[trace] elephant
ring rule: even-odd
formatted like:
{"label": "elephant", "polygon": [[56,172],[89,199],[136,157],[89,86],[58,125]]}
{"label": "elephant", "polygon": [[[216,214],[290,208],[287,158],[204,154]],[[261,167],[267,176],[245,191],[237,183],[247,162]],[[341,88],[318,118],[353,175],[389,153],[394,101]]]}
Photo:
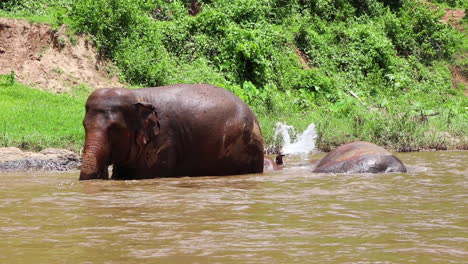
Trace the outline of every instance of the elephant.
{"label": "elephant", "polygon": [[275,160],[274,160],[270,157],[264,157],[264,171],[274,171],[279,170],[283,167],[281,167],[283,164],[283,157],[286,155],[279,153],[275,158]]}
{"label": "elephant", "polygon": [[112,88],[97,89],[89,95],[86,104],[86,112],[83,122],[85,130],[85,143],[79,180],[109,179],[108,166],[113,165],[111,179],[121,180],[132,179],[144,179],[160,177],[231,175],[238,174],[259,173],[263,171],[264,155],[264,143],[262,133],[255,114],[241,99],[226,89],[206,84],[179,84],[157,87],[136,89]]}
{"label": "elephant", "polygon": [[320,161],[312,172],[319,173],[376,173],[399,172],[408,172],[405,166],[399,159],[383,148],[371,143],[363,141],[357,141],[342,145],[333,150],[320,160]]}

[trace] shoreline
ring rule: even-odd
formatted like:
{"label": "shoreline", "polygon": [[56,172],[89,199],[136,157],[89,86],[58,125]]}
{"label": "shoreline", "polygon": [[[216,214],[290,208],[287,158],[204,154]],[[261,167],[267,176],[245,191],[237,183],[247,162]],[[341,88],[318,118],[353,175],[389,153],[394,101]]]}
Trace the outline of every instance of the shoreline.
{"label": "shoreline", "polygon": [[78,170],[81,165],[81,158],[79,154],[65,149],[47,148],[39,152],[24,151],[15,147],[5,147],[0,149],[0,172],[34,171],[66,172],[67,171]]}
{"label": "shoreline", "polygon": [[[57,172],[65,172],[79,170],[81,166],[81,156],[77,153],[66,149],[52,148],[47,148],[38,152],[24,150],[14,147],[2,147],[0,150],[0,173],[28,171]],[[458,152],[468,151],[464,149],[448,149],[444,150],[430,149],[425,149],[423,150],[409,152]],[[326,153],[328,152],[318,149],[319,152]],[[273,154],[264,154],[267,156],[271,156]],[[409,153],[407,152],[396,152],[397,153]]]}

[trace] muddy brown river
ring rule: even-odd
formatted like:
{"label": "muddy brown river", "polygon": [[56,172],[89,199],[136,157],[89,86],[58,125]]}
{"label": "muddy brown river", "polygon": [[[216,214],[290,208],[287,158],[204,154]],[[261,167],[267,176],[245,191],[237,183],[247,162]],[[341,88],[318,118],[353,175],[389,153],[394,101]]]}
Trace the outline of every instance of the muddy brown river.
{"label": "muddy brown river", "polygon": [[397,153],[398,157],[408,166],[409,174],[350,175],[340,174],[311,174],[311,167],[298,158],[286,158],[287,167],[280,171],[256,175],[143,180],[139,181],[77,181],[78,173],[0,173],[0,263],[260,263],[468,263],[468,152],[423,152],[419,153]]}

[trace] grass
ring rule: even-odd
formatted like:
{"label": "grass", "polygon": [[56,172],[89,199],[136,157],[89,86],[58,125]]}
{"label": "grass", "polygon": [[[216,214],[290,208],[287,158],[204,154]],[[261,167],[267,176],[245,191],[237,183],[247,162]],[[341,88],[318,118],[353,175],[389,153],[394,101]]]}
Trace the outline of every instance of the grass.
{"label": "grass", "polygon": [[2,75],[0,81],[0,146],[4,147],[9,146],[15,146],[23,149],[38,150],[49,147],[65,148],[77,151],[82,146],[84,139],[84,129],[82,128],[81,121],[84,115],[84,107],[85,97],[45,92],[16,83],[9,75]]}
{"label": "grass", "polygon": [[[316,144],[319,149],[328,151],[342,144],[358,140],[365,140],[383,146],[388,149],[396,151],[403,151],[440,150],[459,149],[468,150],[468,98],[463,96],[452,96],[436,98],[432,94],[395,98],[393,103],[385,107],[379,106],[380,101],[365,106],[352,97],[338,106],[334,105],[317,107],[311,111],[300,113],[295,112],[272,114],[258,114],[263,134],[268,145],[273,143],[274,127],[278,121],[294,126],[299,133],[305,130],[310,123],[314,123],[318,136]],[[417,102],[432,102],[433,105],[412,105],[413,100]]]}
{"label": "grass", "polygon": [[0,11],[0,17],[26,20],[30,22],[37,23],[42,23],[53,24],[55,19],[54,20],[54,16],[50,15],[45,16],[43,15],[20,15],[14,14],[1,10]]}
{"label": "grass", "polygon": [[[317,145],[321,150],[329,150],[340,144],[356,140],[367,140],[397,151],[414,151],[432,149],[442,150],[447,149],[468,149],[468,138],[466,132],[468,128],[468,99],[464,97],[455,97],[432,108],[434,112],[427,112],[412,109],[409,105],[404,105],[402,97],[392,107],[388,107],[384,110],[375,107],[368,108],[351,98],[338,106],[325,106],[316,108],[307,112],[296,112],[266,113],[262,111],[257,114],[267,147],[274,143],[274,127],[277,122],[282,122],[295,127],[299,133],[304,131],[310,123],[314,123],[318,134]],[[49,147],[65,148],[77,151],[83,146],[84,138],[84,130],[81,123],[84,115],[84,103],[90,91],[86,86],[81,85],[74,88],[70,94],[58,94],[46,92],[17,83],[11,75],[0,75],[0,147],[12,146],[36,151]],[[433,101],[428,99],[411,97],[415,101]]]}
{"label": "grass", "polygon": [[6,1],[0,2],[0,17],[26,20],[35,23],[46,23],[51,25],[55,28],[63,24],[68,24],[70,21],[66,15],[68,8],[68,4],[72,1],[68,0],[49,0],[45,1],[37,0],[24,0],[20,1]]}

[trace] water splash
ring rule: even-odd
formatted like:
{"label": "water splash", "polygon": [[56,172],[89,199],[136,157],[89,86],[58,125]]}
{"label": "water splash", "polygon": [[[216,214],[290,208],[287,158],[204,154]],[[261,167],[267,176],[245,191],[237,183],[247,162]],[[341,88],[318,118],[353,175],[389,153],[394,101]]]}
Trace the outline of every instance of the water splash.
{"label": "water splash", "polygon": [[274,141],[279,142],[282,146],[281,153],[285,154],[302,155],[306,155],[312,152],[316,149],[315,144],[317,136],[315,130],[315,126],[312,122],[302,134],[298,134],[296,130],[293,126],[288,125],[281,122],[277,122],[275,128]]}

